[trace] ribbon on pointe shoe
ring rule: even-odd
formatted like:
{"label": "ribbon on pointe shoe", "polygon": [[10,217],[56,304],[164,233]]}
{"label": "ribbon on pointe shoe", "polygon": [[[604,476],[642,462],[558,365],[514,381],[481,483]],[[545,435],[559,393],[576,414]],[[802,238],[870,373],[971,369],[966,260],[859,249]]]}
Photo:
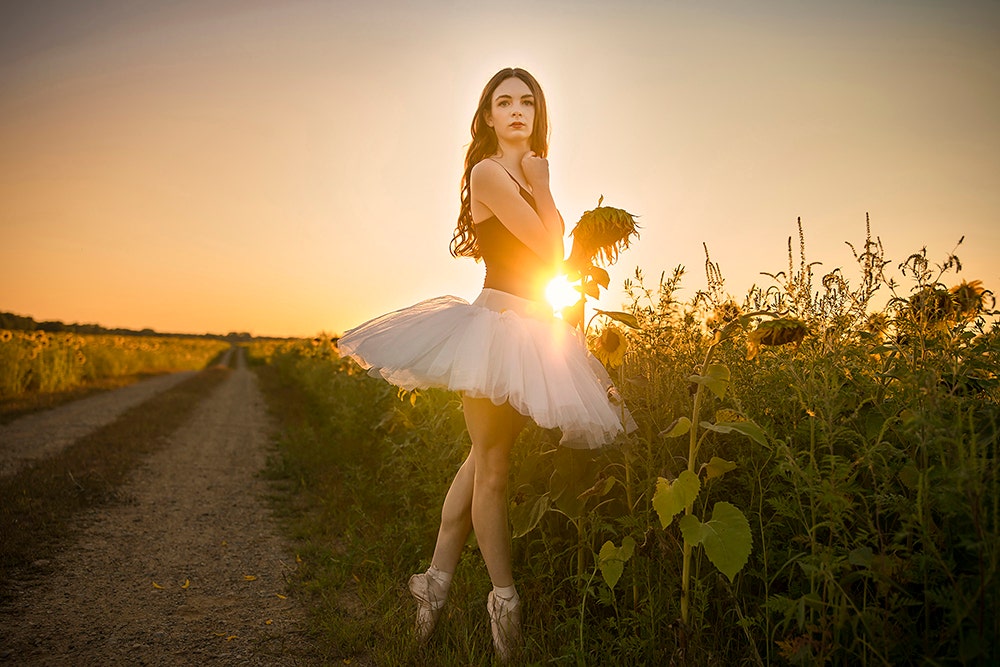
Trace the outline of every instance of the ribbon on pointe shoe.
{"label": "ribbon on pointe shoe", "polygon": [[[511,585],[507,590],[494,588],[488,595],[487,606],[488,614],[490,618],[493,641],[496,654],[502,663],[507,663],[519,650],[521,643],[521,609],[520,598]],[[509,591],[509,595],[503,595]]]}
{"label": "ribbon on pointe shoe", "polygon": [[429,571],[411,576],[408,586],[410,591],[417,603],[417,609],[415,629],[417,637],[420,641],[426,641],[432,633],[440,616],[446,600],[450,581],[450,577],[442,581],[441,573]]}

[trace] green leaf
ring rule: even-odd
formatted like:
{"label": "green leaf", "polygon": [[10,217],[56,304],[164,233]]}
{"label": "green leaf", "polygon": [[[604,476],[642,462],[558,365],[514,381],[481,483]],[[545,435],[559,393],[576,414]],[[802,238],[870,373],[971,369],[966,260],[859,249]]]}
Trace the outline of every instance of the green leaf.
{"label": "green leaf", "polygon": [[589,280],[584,282],[582,286],[584,294],[591,297],[595,299],[599,299],[599,287],[597,283]]}
{"label": "green leaf", "polygon": [[853,565],[870,568],[874,560],[874,556],[870,547],[865,546],[856,548],[848,553],[848,562]]}
{"label": "green leaf", "polygon": [[608,493],[609,493],[617,481],[615,477],[609,475],[609,477],[597,480],[593,486],[582,493],[578,495],[578,499],[584,501],[591,497],[602,497]]}
{"label": "green leaf", "polygon": [[641,326],[636,317],[630,313],[619,311],[606,311],[598,309],[595,309],[595,313],[604,315],[629,327],[635,329],[640,329]]}
{"label": "green leaf", "polygon": [[660,436],[669,438],[681,436],[689,432],[691,425],[690,418],[683,416],[674,421],[669,427],[660,433]]}
{"label": "green leaf", "polygon": [[635,541],[631,536],[625,536],[621,547],[616,547],[610,540],[604,543],[599,553],[599,566],[603,577],[609,588],[613,589],[623,573],[625,563],[632,557],[635,547]]}
{"label": "green leaf", "polygon": [[700,481],[697,475],[685,469],[673,483],[661,477],[657,480],[656,490],[651,502],[659,517],[663,528],[668,527],[672,521],[674,516],[692,504],[697,497],[700,490]]}
{"label": "green leaf", "polygon": [[706,386],[720,399],[724,398],[727,389],[731,378],[730,372],[727,366],[719,364],[711,364],[706,367],[704,375],[693,375],[688,378],[689,381]]}
{"label": "green leaf", "polygon": [[528,499],[521,503],[513,505],[510,510],[510,519],[512,526],[512,534],[515,539],[527,534],[536,527],[544,515],[552,507],[548,492]]}
{"label": "green leaf", "polygon": [[745,566],[752,549],[752,538],[748,521],[740,510],[727,502],[719,502],[714,506],[712,517],[708,522],[702,523],[694,515],[687,515],[680,520],[679,524],[684,540],[693,545],[702,545],[710,561],[732,582],[736,574]]}
{"label": "green leaf", "polygon": [[703,468],[706,472],[706,479],[711,479],[715,477],[720,477],[726,473],[736,468],[737,463],[714,456],[707,464],[703,464]]}
{"label": "green leaf", "polygon": [[610,274],[603,268],[592,265],[587,271],[587,272],[601,287],[608,288],[610,284]]}
{"label": "green leaf", "polygon": [[727,434],[735,432],[745,435],[755,442],[763,446],[768,447],[767,439],[763,430],[753,422],[748,421],[712,423],[706,421],[700,423],[701,427],[710,430],[723,434]]}

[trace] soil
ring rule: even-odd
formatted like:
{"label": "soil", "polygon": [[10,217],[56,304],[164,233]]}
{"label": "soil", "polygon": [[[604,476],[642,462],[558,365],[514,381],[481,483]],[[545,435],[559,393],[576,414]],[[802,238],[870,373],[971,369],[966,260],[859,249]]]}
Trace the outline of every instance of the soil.
{"label": "soil", "polygon": [[117,419],[125,411],[177,385],[194,375],[196,371],[187,371],[155,377],[117,390],[97,394],[62,406],[58,408],[21,417],[6,425],[0,426],[0,476],[13,474],[29,463],[40,458],[57,454],[78,439]]}
{"label": "soil", "polygon": [[[288,591],[287,580],[296,572],[296,555],[275,526],[266,497],[273,490],[260,475],[273,448],[265,402],[241,354],[237,353],[235,369],[170,438],[168,443],[132,473],[120,492],[125,501],[90,511],[77,520],[76,540],[49,560],[34,563],[38,578],[16,583],[14,600],[0,610],[0,662],[23,665],[318,665],[305,630],[305,607]],[[0,431],[0,439],[14,427],[25,433],[14,461],[22,462],[50,454],[56,437],[71,442],[82,434],[62,429],[78,428],[79,405],[71,405],[17,420]],[[102,397],[104,406],[125,402],[135,385]],[[116,418],[92,406],[82,412],[93,423]]]}

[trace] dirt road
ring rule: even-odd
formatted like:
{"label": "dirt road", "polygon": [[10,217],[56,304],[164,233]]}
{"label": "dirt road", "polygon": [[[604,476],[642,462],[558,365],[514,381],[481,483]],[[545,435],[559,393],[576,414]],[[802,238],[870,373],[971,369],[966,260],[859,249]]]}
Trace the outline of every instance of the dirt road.
{"label": "dirt road", "polygon": [[[292,596],[286,597],[286,579],[296,568],[295,554],[279,535],[267,508],[268,483],[259,477],[271,447],[266,408],[253,376],[240,355],[230,376],[195,410],[187,424],[173,434],[168,444],[136,469],[121,492],[129,501],[89,512],[80,520],[77,541],[48,562],[36,563],[47,574],[42,580],[23,583],[14,601],[0,612],[0,662],[24,665],[311,665],[309,642],[303,634],[304,610]],[[44,425],[43,415],[35,415],[36,422]]]}

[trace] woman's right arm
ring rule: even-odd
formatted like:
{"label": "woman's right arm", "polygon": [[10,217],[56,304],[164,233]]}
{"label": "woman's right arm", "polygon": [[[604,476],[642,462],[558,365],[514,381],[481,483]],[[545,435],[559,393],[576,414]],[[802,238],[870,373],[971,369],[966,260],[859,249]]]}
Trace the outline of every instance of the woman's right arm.
{"label": "woman's right arm", "polygon": [[549,191],[547,163],[529,153],[521,163],[536,203],[537,211],[530,206],[520,194],[517,185],[500,165],[491,160],[484,160],[473,167],[470,180],[471,197],[499,219],[506,228],[541,258],[554,263],[564,260],[563,235],[563,222]]}

